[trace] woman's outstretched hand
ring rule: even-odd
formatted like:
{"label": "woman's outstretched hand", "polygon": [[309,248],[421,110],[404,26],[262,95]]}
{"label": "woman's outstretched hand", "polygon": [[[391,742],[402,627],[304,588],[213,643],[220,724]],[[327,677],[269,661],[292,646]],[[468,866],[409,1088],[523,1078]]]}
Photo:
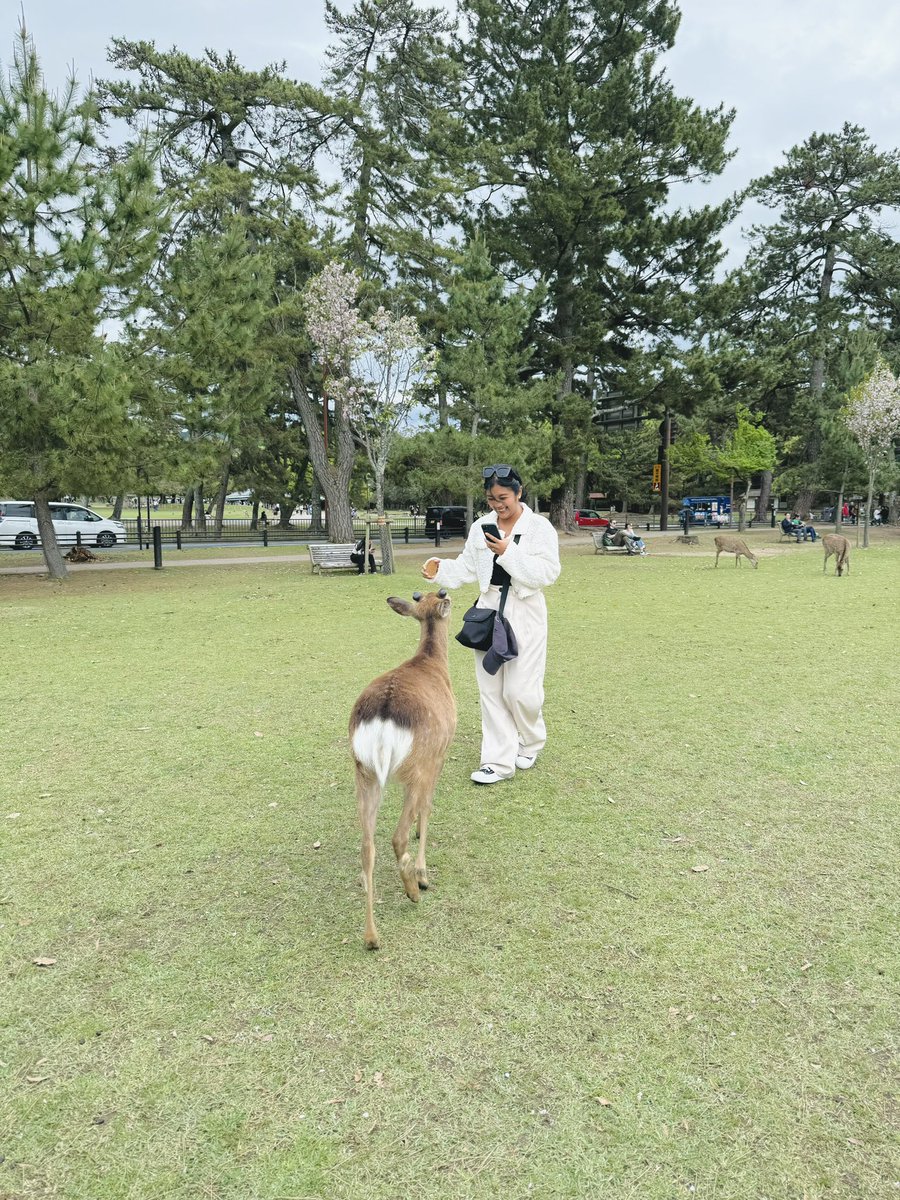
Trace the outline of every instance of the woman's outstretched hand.
{"label": "woman's outstretched hand", "polygon": [[426,561],[422,568],[422,576],[429,581],[434,579],[438,570],[440,561],[437,557],[432,557]]}

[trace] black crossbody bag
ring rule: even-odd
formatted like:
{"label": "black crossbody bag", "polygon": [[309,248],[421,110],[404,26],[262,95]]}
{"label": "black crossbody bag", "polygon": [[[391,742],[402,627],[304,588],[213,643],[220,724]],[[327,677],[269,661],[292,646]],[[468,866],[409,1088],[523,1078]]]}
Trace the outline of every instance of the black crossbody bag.
{"label": "black crossbody bag", "polygon": [[[463,616],[463,626],[455,636],[458,642],[468,648],[480,651],[489,651],[493,643],[495,621],[498,616],[502,617],[510,585],[509,581],[502,586],[499,609],[481,608],[474,604]],[[522,536],[516,534],[513,540],[517,544]]]}

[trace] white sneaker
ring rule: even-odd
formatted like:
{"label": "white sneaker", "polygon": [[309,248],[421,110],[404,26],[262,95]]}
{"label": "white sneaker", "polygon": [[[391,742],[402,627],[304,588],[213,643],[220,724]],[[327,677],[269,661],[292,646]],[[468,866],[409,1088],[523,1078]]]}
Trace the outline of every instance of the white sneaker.
{"label": "white sneaker", "polygon": [[518,754],[515,760],[516,768],[522,770],[528,770],[535,764],[537,755],[529,756],[522,754]]}
{"label": "white sneaker", "polygon": [[470,777],[472,781],[478,784],[493,784],[502,781],[505,777],[498,774],[489,766],[485,766],[480,768],[472,773]]}

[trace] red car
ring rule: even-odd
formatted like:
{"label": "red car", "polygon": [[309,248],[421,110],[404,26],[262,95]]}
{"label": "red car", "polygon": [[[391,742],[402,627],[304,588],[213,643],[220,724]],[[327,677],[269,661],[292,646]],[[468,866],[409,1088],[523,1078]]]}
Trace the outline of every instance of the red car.
{"label": "red car", "polygon": [[580,527],[606,527],[609,523],[608,519],[602,516],[594,510],[583,510],[575,510],[574,515],[575,523]]}

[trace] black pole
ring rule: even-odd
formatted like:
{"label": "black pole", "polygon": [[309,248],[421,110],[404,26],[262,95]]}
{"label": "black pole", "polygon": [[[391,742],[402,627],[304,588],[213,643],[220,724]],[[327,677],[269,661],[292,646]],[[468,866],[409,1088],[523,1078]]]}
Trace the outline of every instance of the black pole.
{"label": "black pole", "polygon": [[667,406],[664,410],[664,417],[661,426],[661,448],[660,463],[661,467],[660,480],[660,501],[661,505],[660,518],[660,531],[666,531],[668,527],[669,485],[669,449],[671,442],[671,415]]}
{"label": "black pole", "polygon": [[143,547],[142,521],[141,512],[141,504],[138,498],[137,517],[137,527],[138,549],[142,551]]}
{"label": "black pole", "polygon": [[76,545],[80,547],[82,544],[82,535],[80,530],[76,530]]}
{"label": "black pole", "polygon": [[268,547],[268,526],[266,523],[263,527],[262,538],[264,547]]}
{"label": "black pole", "polygon": [[182,535],[180,527],[176,532],[176,546],[179,551],[182,549]]}
{"label": "black pole", "polygon": [[157,525],[153,527],[152,531],[154,558],[154,569],[162,569],[162,549],[161,528]]}
{"label": "black pole", "polygon": [[441,544],[441,537],[442,521],[439,519],[436,523],[435,547],[439,548]]}

